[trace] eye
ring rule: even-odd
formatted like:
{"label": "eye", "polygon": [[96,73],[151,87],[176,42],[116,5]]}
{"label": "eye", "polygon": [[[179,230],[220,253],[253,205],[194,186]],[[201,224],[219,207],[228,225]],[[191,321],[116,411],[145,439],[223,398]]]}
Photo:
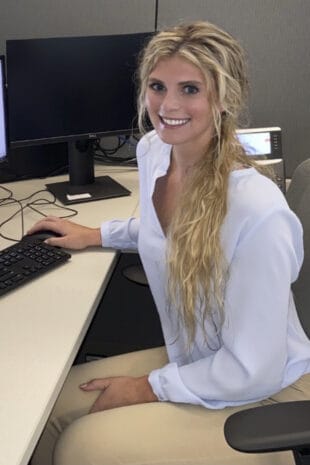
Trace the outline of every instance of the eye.
{"label": "eye", "polygon": [[152,82],[149,84],[149,88],[156,92],[163,92],[161,91],[165,90],[165,88],[163,84],[159,82]]}
{"label": "eye", "polygon": [[186,94],[192,95],[193,94],[197,94],[199,92],[199,88],[195,85],[192,85],[188,84],[183,87],[183,92]]}

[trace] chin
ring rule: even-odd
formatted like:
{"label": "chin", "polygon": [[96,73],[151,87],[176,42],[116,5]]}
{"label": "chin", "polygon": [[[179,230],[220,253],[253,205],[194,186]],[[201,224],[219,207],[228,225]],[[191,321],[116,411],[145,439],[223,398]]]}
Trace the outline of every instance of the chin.
{"label": "chin", "polygon": [[177,130],[173,128],[162,128],[159,124],[155,129],[155,130],[162,141],[168,144],[173,144],[182,143],[184,138],[185,137],[182,137],[180,133],[179,134],[180,129]]}
{"label": "chin", "polygon": [[187,141],[185,140],[178,135],[171,133],[171,134],[166,131],[162,132],[163,131],[156,131],[160,139],[165,143],[171,145],[177,145],[182,144]]}

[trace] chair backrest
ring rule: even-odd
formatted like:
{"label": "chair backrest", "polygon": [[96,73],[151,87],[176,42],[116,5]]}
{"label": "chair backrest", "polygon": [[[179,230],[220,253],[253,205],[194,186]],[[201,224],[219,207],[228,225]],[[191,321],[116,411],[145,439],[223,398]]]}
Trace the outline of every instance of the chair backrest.
{"label": "chair backrest", "polygon": [[292,286],[296,306],[300,320],[306,334],[310,339],[310,159],[307,159],[298,166],[293,174],[293,176],[287,192],[287,200],[290,207],[299,218],[303,226],[304,232],[304,242],[305,256],[302,268],[298,279]]}

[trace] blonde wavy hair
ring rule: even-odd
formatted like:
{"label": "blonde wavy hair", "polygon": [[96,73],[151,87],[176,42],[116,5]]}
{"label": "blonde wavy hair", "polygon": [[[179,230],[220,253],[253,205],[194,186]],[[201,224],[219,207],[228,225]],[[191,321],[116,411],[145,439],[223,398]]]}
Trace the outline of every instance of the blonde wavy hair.
{"label": "blonde wavy hair", "polygon": [[248,85],[244,52],[237,41],[226,32],[211,23],[199,21],[176,26],[162,31],[153,36],[142,52],[138,73],[139,82],[138,105],[139,130],[144,134],[147,115],[145,100],[148,78],[159,60],[177,55],[199,68],[205,79],[214,122],[214,136],[205,151],[205,155],[196,165],[190,178],[187,182],[169,227],[167,259],[168,271],[168,289],[171,303],[178,309],[182,323],[186,328],[190,344],[194,339],[198,323],[204,328],[206,319],[211,317],[216,305],[222,323],[224,318],[224,294],[228,271],[221,245],[220,231],[227,211],[227,195],[229,174],[236,167],[255,165],[246,155],[236,137],[236,130],[240,113],[246,100]]}

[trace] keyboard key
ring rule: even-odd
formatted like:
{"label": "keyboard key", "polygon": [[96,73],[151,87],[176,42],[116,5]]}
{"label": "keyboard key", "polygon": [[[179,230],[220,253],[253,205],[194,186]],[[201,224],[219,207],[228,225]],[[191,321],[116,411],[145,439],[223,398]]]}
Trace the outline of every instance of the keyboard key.
{"label": "keyboard key", "polygon": [[32,239],[30,236],[16,244],[0,251],[0,296],[1,296],[25,283],[30,281],[69,260],[71,255],[61,249],[48,245],[37,239]]}

